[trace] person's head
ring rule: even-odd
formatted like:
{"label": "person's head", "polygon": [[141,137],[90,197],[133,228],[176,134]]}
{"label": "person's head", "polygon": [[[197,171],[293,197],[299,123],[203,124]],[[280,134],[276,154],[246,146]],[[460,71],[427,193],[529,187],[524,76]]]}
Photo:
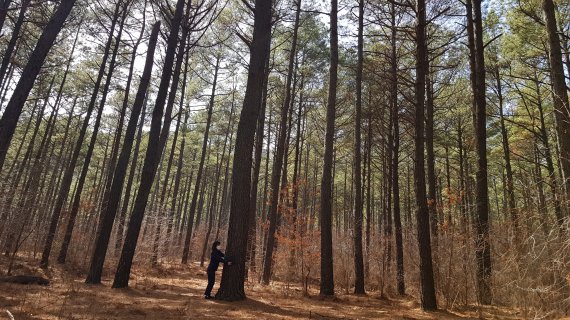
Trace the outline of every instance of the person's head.
{"label": "person's head", "polygon": [[212,246],[212,250],[217,250],[215,249],[219,250],[221,249],[221,245],[220,241],[217,241],[217,240],[213,242]]}

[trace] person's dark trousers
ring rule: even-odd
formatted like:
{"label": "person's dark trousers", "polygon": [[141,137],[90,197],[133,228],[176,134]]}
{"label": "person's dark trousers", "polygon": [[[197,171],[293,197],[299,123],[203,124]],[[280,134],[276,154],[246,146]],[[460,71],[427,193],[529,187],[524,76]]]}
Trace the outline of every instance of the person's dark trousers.
{"label": "person's dark trousers", "polygon": [[208,284],[204,294],[205,296],[209,297],[211,296],[211,292],[215,283],[215,271],[207,270],[208,280]]}

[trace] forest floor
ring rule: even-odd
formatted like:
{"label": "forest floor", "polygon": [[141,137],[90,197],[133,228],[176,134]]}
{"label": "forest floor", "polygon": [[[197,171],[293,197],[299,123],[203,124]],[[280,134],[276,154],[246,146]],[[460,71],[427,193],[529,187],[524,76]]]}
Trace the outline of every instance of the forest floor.
{"label": "forest floor", "polygon": [[[55,266],[45,272],[38,268],[35,260],[20,260],[16,265],[13,275],[34,275],[49,278],[51,283],[47,286],[0,283],[0,319],[9,319],[7,311],[11,313],[16,320],[25,319],[522,319],[516,311],[493,307],[484,308],[472,306],[458,311],[440,311],[428,313],[421,310],[417,299],[412,297],[396,298],[380,298],[377,294],[371,293],[366,296],[345,295],[339,294],[333,300],[319,298],[317,288],[311,288],[309,297],[303,296],[300,288],[287,288],[285,284],[277,282],[267,287],[256,284],[247,284],[248,299],[240,302],[227,302],[203,299],[203,291],[207,282],[205,271],[198,263],[183,267],[179,265],[165,266],[145,272],[134,270],[128,289],[110,289],[110,278],[105,278],[102,285],[85,285],[83,271]],[[4,272],[7,260],[0,257],[0,268]],[[219,270],[217,282],[214,292],[216,292],[221,272]]]}

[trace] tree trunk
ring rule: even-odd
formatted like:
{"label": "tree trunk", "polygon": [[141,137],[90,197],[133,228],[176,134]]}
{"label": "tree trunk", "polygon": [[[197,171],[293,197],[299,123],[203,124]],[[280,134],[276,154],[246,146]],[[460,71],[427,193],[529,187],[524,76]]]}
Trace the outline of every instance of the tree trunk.
{"label": "tree trunk", "polygon": [[227,256],[233,258],[233,264],[231,268],[224,268],[220,288],[216,295],[216,299],[227,300],[241,300],[245,299],[244,283],[245,279],[245,268],[247,245],[247,236],[249,228],[249,212],[251,184],[252,157],[256,123],[262,99],[262,88],[264,76],[266,57],[269,53],[271,34],[272,0],[255,0],[253,38],[250,49],[250,58],[247,83],[243,106],[237,131],[232,174],[231,208],[226,252]]}
{"label": "tree trunk", "polygon": [[[487,168],[486,99],[486,94],[483,32],[481,8],[481,0],[473,0],[473,7],[474,19],[469,19],[468,24],[473,24],[474,40],[474,46],[470,47],[471,55],[474,56],[475,63],[473,72],[475,80],[473,89],[476,108],[475,109],[475,129],[477,157],[476,188],[476,212],[477,210],[476,229],[477,235],[475,244],[476,248],[478,294],[479,300],[482,304],[487,305],[491,304],[492,300],[492,292],[490,287],[491,267],[491,259],[489,233],[489,206]],[[468,11],[470,1],[468,0]],[[469,17],[471,12],[467,12]]]}
{"label": "tree trunk", "polygon": [[50,20],[44,28],[39,38],[33,51],[29,57],[27,63],[22,72],[18,82],[0,120],[0,170],[1,172],[10,143],[14,133],[23,108],[30,92],[45,60],[54,42],[76,1],[77,0],[62,0]]}
{"label": "tree trunk", "polygon": [[[92,155],[94,151],[102,116],[113,75],[116,65],[116,59],[120,46],[120,42],[124,26],[124,23],[127,16],[127,4],[124,4],[123,10],[118,32],[109,66],[106,82],[104,86],[102,96],[100,101],[97,115],[95,121],[91,138],[87,151],[76,189],[62,245],[58,258],[58,263],[64,263],[66,258],[76,220],[79,210],[82,192],[87,176]],[[103,188],[99,188],[99,190],[103,190]]]}
{"label": "tree trunk", "polygon": [[356,83],[356,98],[354,128],[354,157],[353,172],[354,193],[354,222],[355,226],[354,231],[354,253],[355,275],[355,294],[365,294],[364,275],[363,247],[362,243],[363,229],[363,207],[362,184],[362,171],[361,140],[362,102],[362,85],[363,63],[363,40],[364,0],[359,0],[358,31]]}
{"label": "tree trunk", "polygon": [[83,123],[72,155],[63,177],[58,195],[52,213],[51,220],[40,264],[44,268],[48,266],[49,262],[49,258],[51,251],[61,212],[70,190],[75,169],[79,155],[81,151],[89,123],[91,115],[94,110],[102,79],[105,74],[105,70],[111,47],[113,38],[113,34],[117,22],[119,18],[118,12],[121,5],[117,4],[114,12],[109,36],[105,47],[101,64],[99,69],[98,74]]}
{"label": "tree trunk", "polygon": [[426,124],[425,128],[426,152],[427,159],[426,159],[428,190],[427,197],[430,220],[431,234],[436,254],[438,244],[437,240],[438,230],[438,221],[436,189],[437,189],[436,181],[435,166],[434,137],[434,99],[433,86],[431,78],[432,76],[430,66],[429,53],[426,57],[426,105],[425,103],[426,111],[425,118]]}
{"label": "tree trunk", "polygon": [[29,5],[32,0],[23,0],[21,4],[20,10],[17,21],[16,21],[12,30],[12,34],[10,39],[4,52],[4,56],[1,63],[0,68],[0,86],[3,86],[3,81],[7,79],[5,79],[6,72],[15,49],[17,40],[20,38],[20,31],[24,23],[25,16]]}
{"label": "tree trunk", "polygon": [[391,4],[391,78],[391,99],[393,131],[393,146],[392,173],[392,188],[394,205],[393,209],[395,229],[396,257],[396,265],[397,271],[396,275],[398,294],[405,295],[405,284],[404,261],[403,250],[402,227],[400,209],[399,171],[399,152],[400,140],[399,117],[398,94],[398,74],[397,39],[396,12],[395,4]]}
{"label": "tree trunk", "polygon": [[552,84],[556,126],[560,147],[560,156],[563,175],[563,181],[562,185],[567,191],[567,198],[570,197],[570,189],[567,185],[570,178],[570,110],[566,83],[561,51],[560,40],[558,34],[555,10],[555,5],[553,0],[543,0],[542,7],[544,11],[549,44],[550,72]]}
{"label": "tree trunk", "polygon": [[[266,113],[267,101],[269,71],[269,55],[267,55],[265,63],[265,74],[263,82],[263,88],[261,109],[258,116],[257,125],[255,136],[254,164],[250,196],[250,222],[248,235],[249,239],[248,246],[248,255],[249,267],[245,272],[256,271],[256,255],[257,247],[256,243],[257,233],[256,224],[258,189],[259,179],[259,175],[261,167],[263,148],[263,143]],[[267,176],[264,180],[267,186]]]}
{"label": "tree trunk", "polygon": [[333,183],[332,168],[336,111],[338,57],[338,27],[337,29],[338,0],[331,0],[330,25],[330,60],[328,98],[327,105],[325,143],[325,149],[323,163],[323,172],[321,180],[321,199],[320,214],[321,236],[321,271],[320,294],[330,296],[334,295],[333,249],[332,244],[332,191]]}
{"label": "tree trunk", "polygon": [[273,164],[273,168],[271,178],[271,199],[269,203],[269,211],[268,215],[269,221],[269,228],[267,234],[267,242],[265,254],[262,283],[266,285],[270,283],[273,261],[273,254],[275,243],[275,233],[277,228],[280,188],[280,179],[284,165],[283,163],[286,156],[285,147],[287,136],[287,131],[288,115],[292,97],[291,90],[297,47],[298,30],[300,22],[301,0],[296,0],[296,12],[291,45],[291,49],[289,53],[288,68],[288,72],[286,80],[285,97],[283,104],[280,111],[280,127],[277,140],[276,153]]}
{"label": "tree trunk", "polygon": [[[170,81],[173,73],[173,68],[177,45],[181,42],[184,43],[186,35],[184,34],[181,41],[179,41],[179,32],[184,11],[185,0],[178,0],[176,6],[175,12],[171,22],[170,32],[168,36],[166,53],[164,60],[164,65],[159,88],[156,99],[155,107],[153,111],[149,136],[149,141],[142,170],[141,181],[130,220],[114,280],[112,287],[117,288],[127,287],[138,238],[148,199],[152,186],[165,142],[168,135],[172,106],[168,106],[166,112],[163,110],[166,103]],[[171,92],[175,92],[178,85],[177,79],[174,79],[172,86]],[[161,120],[163,116],[163,111],[165,115],[164,125],[161,134]],[[179,51],[185,51],[185,46],[180,46]],[[104,242],[102,248],[106,249],[106,245]],[[102,269],[102,262],[99,267]]]}
{"label": "tree trunk", "polygon": [[417,16],[416,33],[416,41],[417,45],[416,56],[416,79],[415,88],[416,92],[415,127],[415,133],[414,137],[415,149],[414,153],[415,157],[414,175],[416,195],[416,200],[417,210],[416,214],[417,224],[417,235],[420,259],[421,306],[423,310],[432,311],[437,309],[433,270],[432,259],[430,233],[429,212],[427,201],[425,177],[424,144],[424,125],[425,121],[424,116],[426,77],[427,70],[426,65],[427,60],[426,27],[426,7],[425,0],[418,0],[416,11]]}
{"label": "tree trunk", "polygon": [[[131,197],[131,191],[134,180],[140,148],[142,137],[142,130],[143,130],[146,113],[146,107],[148,99],[145,91],[145,96],[143,99],[142,114],[140,118],[140,123],[138,127],[134,151],[131,162],[129,171],[129,175],[127,179],[127,184],[124,193],[123,202],[121,209],[117,226],[117,232],[115,248],[116,252],[119,253],[123,240],[125,220],[126,220],[127,212],[129,208],[129,201]],[[108,202],[107,207],[110,206]],[[131,118],[132,116],[132,110],[131,112]],[[140,82],[139,87],[140,89]]]}
{"label": "tree trunk", "polygon": [[495,72],[496,87],[499,106],[500,127],[502,138],[502,143],[506,174],[506,192],[508,196],[508,207],[511,219],[512,219],[515,230],[515,235],[518,234],[518,213],[516,209],[516,205],[513,181],[513,175],[510,156],[510,149],[508,137],[508,133],[506,127],[505,122],[502,84],[499,67],[496,67]]}
{"label": "tree trunk", "polygon": [[208,145],[209,133],[215,99],[215,95],[218,77],[219,67],[221,57],[217,55],[214,72],[214,76],[208,109],[205,132],[203,137],[201,155],[196,178],[189,215],[188,226],[184,246],[182,258],[182,263],[187,264],[190,253],[190,249],[192,234],[193,221],[196,211],[198,196],[200,192],[202,178]]}

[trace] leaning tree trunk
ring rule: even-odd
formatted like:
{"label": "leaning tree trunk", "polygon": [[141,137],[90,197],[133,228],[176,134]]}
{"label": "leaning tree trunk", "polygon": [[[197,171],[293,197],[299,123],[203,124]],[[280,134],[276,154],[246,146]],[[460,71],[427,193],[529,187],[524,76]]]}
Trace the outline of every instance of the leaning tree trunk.
{"label": "leaning tree trunk", "polygon": [[[66,259],[68,250],[71,240],[76,220],[80,207],[81,196],[88,172],[91,159],[92,158],[98,134],[102,116],[113,75],[116,65],[116,60],[120,46],[120,42],[125,20],[127,15],[127,8],[126,4],[123,8],[122,16],[112,55],[109,66],[109,69],[103,91],[94,125],[92,134],[83,165],[77,184],[64,236],[58,258],[58,263],[64,263]],[[106,206],[103,202],[102,207]],[[103,188],[99,188],[97,189],[104,190]]]}
{"label": "leaning tree trunk", "polygon": [[321,241],[321,270],[320,295],[330,296],[334,295],[334,280],[333,259],[332,236],[332,197],[333,177],[332,173],[333,157],[333,150],[335,127],[337,89],[338,77],[337,73],[339,60],[338,49],[338,29],[337,24],[338,4],[338,0],[331,0],[330,23],[330,58],[329,83],[326,118],[325,145],[321,182],[320,211]]}
{"label": "leaning tree trunk", "polygon": [[2,168],[14,133],[23,108],[30,92],[45,60],[71,10],[77,0],[62,0],[50,20],[44,28],[42,33],[38,40],[34,49],[28,59],[28,62],[22,71],[20,78],[17,84],[0,120],[0,172]]}
{"label": "leaning tree trunk", "polygon": [[[113,284],[113,288],[118,288],[127,287],[136,247],[145,211],[152,186],[156,173],[163,147],[163,141],[166,142],[167,133],[169,128],[170,115],[172,106],[168,107],[165,113],[166,115],[163,129],[166,133],[161,133],[161,122],[168,93],[169,85],[173,71],[174,61],[176,53],[176,48],[179,42],[179,32],[184,11],[185,0],[178,0],[176,6],[175,12],[171,22],[171,27],[167,42],[167,47],[162,75],[151,122],[151,130],[149,134],[149,141],[142,170],[141,181],[130,220]],[[173,92],[178,87],[177,81],[173,81]],[[185,45],[178,49],[184,52]],[[102,268],[101,262],[99,272],[99,279]],[[184,35],[181,39],[185,39]],[[104,248],[106,251],[106,244]]]}
{"label": "leaning tree trunk", "polygon": [[9,9],[10,3],[11,5],[12,0],[3,0],[0,9],[0,35]]}
{"label": "leaning tree trunk", "polygon": [[135,176],[136,172],[138,156],[140,151],[140,146],[142,138],[142,134],[146,113],[146,107],[148,99],[149,98],[145,97],[142,108],[142,113],[140,117],[140,121],[137,132],[135,140],[134,151],[131,162],[129,170],[129,174],[127,180],[127,184],[124,193],[123,201],[117,224],[117,231],[115,247],[116,252],[120,254],[120,250],[123,241],[124,227],[131,196],[131,191]]}
{"label": "leaning tree trunk", "polygon": [[[102,207],[100,228],[88,277],[86,281],[90,283],[100,283],[101,273],[108,242],[109,235],[111,231],[109,224],[112,225],[120,201],[121,193],[135,133],[136,128],[144,103],[151,76],[153,61],[153,57],[156,45],[160,24],[156,23],[153,28],[149,42],[146,60],[143,74],[140,81],[139,86],[125,135],[125,142],[123,146],[115,168],[115,172],[109,195],[107,206]],[[102,244],[106,239],[106,243]]]}
{"label": "leaning tree trunk", "polygon": [[416,93],[415,108],[415,130],[414,139],[415,149],[414,154],[415,158],[414,175],[416,194],[416,200],[417,210],[416,214],[417,224],[417,237],[420,259],[420,271],[421,299],[422,309],[431,311],[437,309],[432,260],[430,234],[429,211],[427,203],[424,151],[424,125],[425,121],[424,117],[426,78],[427,69],[426,66],[427,49],[426,38],[426,7],[425,0],[418,0],[416,11],[417,16],[416,27],[416,80],[415,87]]}
{"label": "leaning tree trunk", "polygon": [[249,219],[252,161],[253,146],[257,120],[262,98],[262,88],[264,76],[266,57],[269,53],[271,37],[272,0],[255,0],[253,38],[250,48],[250,57],[247,83],[244,100],[237,131],[232,173],[231,198],[231,204],[226,254],[234,259],[232,268],[224,268],[220,287],[216,295],[216,299],[227,300],[242,300],[246,298],[244,287],[248,229],[249,225]]}
{"label": "leaning tree trunk", "polygon": [[42,255],[42,259],[40,265],[45,268],[49,265],[49,257],[51,253],[53,242],[59,221],[61,212],[70,190],[75,169],[83,144],[88,127],[91,115],[94,109],[102,80],[105,74],[105,70],[112,43],[114,30],[119,17],[118,13],[120,6],[116,5],[108,39],[105,47],[101,64],[99,69],[98,74],[86,113],[85,117],[80,130],[74,150],[63,177],[57,198],[56,199],[47,236]]}
{"label": "leaning tree trunk", "polygon": [[1,63],[0,68],[0,88],[3,84],[4,79],[5,81],[6,72],[10,63],[13,54],[16,47],[16,43],[20,36],[20,31],[24,23],[25,16],[31,0],[22,0],[21,6],[17,21],[16,21],[12,30],[12,34],[10,39],[4,52],[4,56]]}

